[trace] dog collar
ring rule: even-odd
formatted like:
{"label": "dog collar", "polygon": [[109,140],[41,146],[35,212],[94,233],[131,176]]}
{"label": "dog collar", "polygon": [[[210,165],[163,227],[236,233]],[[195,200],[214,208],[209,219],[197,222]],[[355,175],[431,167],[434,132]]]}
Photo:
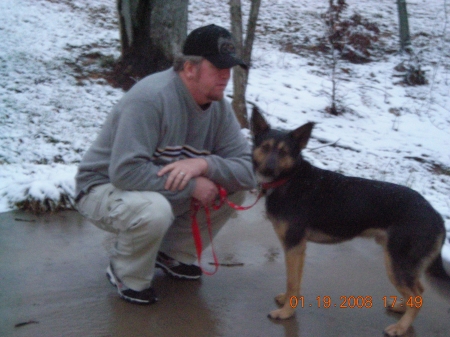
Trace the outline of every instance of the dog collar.
{"label": "dog collar", "polygon": [[288,178],[285,178],[277,180],[270,182],[262,183],[261,186],[262,190],[266,191],[270,189],[274,189],[283,185],[289,180]]}

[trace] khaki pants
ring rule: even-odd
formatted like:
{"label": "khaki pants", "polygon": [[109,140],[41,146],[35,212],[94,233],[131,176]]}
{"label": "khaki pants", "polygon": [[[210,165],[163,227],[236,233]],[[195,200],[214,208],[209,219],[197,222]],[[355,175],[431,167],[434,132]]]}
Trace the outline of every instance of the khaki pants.
{"label": "khaki pants", "polygon": [[[117,234],[111,260],[115,273],[126,286],[138,292],[149,287],[153,278],[157,252],[161,251],[178,261],[188,264],[194,263],[197,257],[195,245],[192,237],[190,211],[185,212],[178,216],[174,215],[170,202],[161,193],[145,191],[126,191],[118,189],[109,183],[93,187],[87,195],[83,196],[76,206],[79,212],[101,229]],[[212,232],[214,237],[235,211],[226,204],[217,211],[211,211]],[[210,244],[206,220],[204,211],[199,211],[197,216],[205,249]],[[229,196],[230,200],[238,204],[242,203],[244,199],[244,192],[239,192]],[[185,209],[190,208],[187,204]]]}

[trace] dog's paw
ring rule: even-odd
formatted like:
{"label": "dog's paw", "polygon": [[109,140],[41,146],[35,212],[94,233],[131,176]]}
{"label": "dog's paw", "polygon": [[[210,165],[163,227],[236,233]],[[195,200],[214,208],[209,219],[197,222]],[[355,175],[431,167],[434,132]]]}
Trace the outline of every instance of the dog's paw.
{"label": "dog's paw", "polygon": [[275,297],[275,301],[278,305],[282,306],[284,305],[286,301],[286,297],[285,293],[282,293],[280,294]]}
{"label": "dog's paw", "polygon": [[278,319],[282,320],[287,319],[293,316],[295,311],[296,310],[294,310],[290,308],[286,309],[287,308],[282,308],[270,312],[268,316],[270,318],[274,319]]}
{"label": "dog's paw", "polygon": [[392,337],[397,336],[401,336],[407,332],[408,327],[405,327],[398,323],[394,324],[393,324],[387,327],[384,331],[385,336],[390,336]]}

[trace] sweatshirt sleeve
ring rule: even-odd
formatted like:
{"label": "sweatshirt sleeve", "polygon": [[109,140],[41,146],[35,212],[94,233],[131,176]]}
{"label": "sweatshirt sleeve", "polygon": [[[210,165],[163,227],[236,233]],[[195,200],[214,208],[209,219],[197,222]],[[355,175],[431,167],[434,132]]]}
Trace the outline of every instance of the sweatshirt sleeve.
{"label": "sweatshirt sleeve", "polygon": [[249,142],[245,138],[241,131],[240,126],[229,103],[224,105],[225,112],[222,119],[218,125],[213,153],[205,158],[208,163],[208,168],[207,177],[225,188],[230,193],[238,191],[251,189],[256,186],[256,181],[253,173],[251,151]]}
{"label": "sweatshirt sleeve", "polygon": [[111,140],[112,144],[111,157],[109,168],[109,176],[112,184],[118,188],[126,190],[154,191],[162,194],[171,201],[176,201],[184,199],[189,199],[194,188],[194,181],[189,182],[188,186],[182,191],[173,192],[165,190],[164,185],[167,177],[158,177],[157,173],[165,165],[156,163],[152,159],[157,146],[159,137],[161,133],[161,115],[156,107],[149,101],[136,100],[130,104],[122,104],[116,109],[122,109],[121,113],[117,114],[117,120],[112,124],[116,131],[112,133],[115,137]]}

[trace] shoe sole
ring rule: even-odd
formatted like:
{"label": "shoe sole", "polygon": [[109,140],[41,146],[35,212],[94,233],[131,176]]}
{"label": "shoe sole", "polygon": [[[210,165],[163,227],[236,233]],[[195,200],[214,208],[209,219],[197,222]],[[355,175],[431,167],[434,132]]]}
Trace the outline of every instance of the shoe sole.
{"label": "shoe sole", "polygon": [[202,276],[200,275],[196,276],[192,276],[181,274],[176,273],[174,272],[169,268],[163,264],[157,261],[156,262],[155,266],[158,268],[162,269],[166,274],[176,279],[193,280],[197,280]]}
{"label": "shoe sole", "polygon": [[154,303],[158,301],[158,298],[155,297],[154,301],[149,301],[141,300],[129,297],[123,294],[120,290],[118,285],[118,281],[116,279],[112,271],[110,266],[108,266],[106,273],[107,278],[111,285],[115,287],[116,287],[118,293],[121,298],[126,301],[131,303],[136,304],[146,305]]}

